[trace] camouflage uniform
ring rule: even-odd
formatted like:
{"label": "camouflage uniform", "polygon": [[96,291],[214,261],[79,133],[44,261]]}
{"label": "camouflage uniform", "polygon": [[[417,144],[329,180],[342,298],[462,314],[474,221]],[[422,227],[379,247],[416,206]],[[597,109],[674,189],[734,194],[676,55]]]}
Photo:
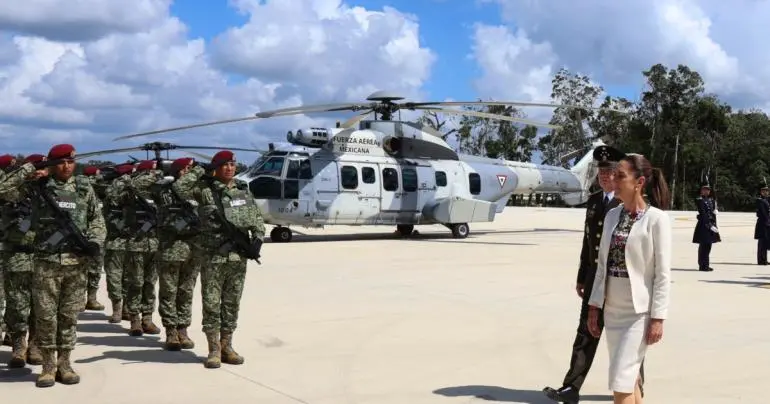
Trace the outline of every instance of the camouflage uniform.
{"label": "camouflage uniform", "polygon": [[[7,302],[4,320],[12,340],[13,352],[8,364],[9,368],[20,368],[25,366],[25,362],[34,365],[42,365],[42,357],[34,337],[34,315],[32,295],[33,275],[33,255],[31,254],[35,236],[34,232],[26,231],[33,220],[32,209],[32,204],[28,197],[15,203],[6,201],[2,206],[2,227],[5,231],[0,246],[1,253],[0,258],[1,266],[5,268],[4,281]],[[41,155],[32,155],[27,157],[26,161],[42,161],[45,157]]]}
{"label": "camouflage uniform", "polygon": [[158,275],[155,259],[158,248],[157,229],[153,228],[148,233],[140,234],[140,228],[148,220],[135,198],[141,198],[153,205],[151,192],[152,187],[162,176],[162,171],[151,170],[136,174],[123,191],[123,198],[126,210],[125,216],[127,225],[133,237],[127,243],[127,253],[125,270],[128,288],[126,295],[128,310],[131,316],[131,323],[129,335],[140,336],[144,333],[153,334],[160,334],[160,329],[152,321],[156,298],[155,291]]}
{"label": "camouflage uniform", "polygon": [[126,183],[130,182],[130,167],[119,166],[117,171],[120,176],[114,180],[106,187],[102,210],[106,225],[107,233],[104,256],[104,267],[108,294],[112,307],[112,315],[108,322],[112,323],[118,323],[122,320],[129,320],[126,304],[127,279],[125,270],[127,235],[125,226],[121,195]]}
{"label": "camouflage uniform", "polygon": [[[83,305],[83,297],[86,293],[87,275],[86,260],[93,259],[73,250],[65,240],[63,245],[48,248],[35,254],[33,286],[33,301],[36,318],[36,337],[43,356],[43,369],[35,384],[40,387],[51,387],[56,379],[65,384],[74,384],[80,382],[80,377],[71,367],[70,354],[76,343],[76,330],[78,313]],[[89,242],[90,254],[95,257],[104,242],[106,232],[103,218],[98,206],[98,201],[90,184],[83,177],[73,176],[64,182],[51,177],[45,179],[42,183],[45,190],[55,195],[61,209],[69,213],[74,223],[83,233]],[[0,196],[8,200],[18,201],[28,195],[28,184],[25,178],[36,170],[31,163],[27,163],[12,173],[0,184]],[[33,205],[37,212],[31,228],[36,237],[35,244],[40,248],[45,246],[44,242],[60,230],[48,219],[54,216],[48,205],[36,201]],[[74,148],[65,145],[52,148],[48,157],[55,159],[74,155]],[[53,358],[58,350],[58,362]]]}
{"label": "camouflage uniform", "polygon": [[164,180],[156,184],[154,195],[160,218],[159,229],[159,259],[158,263],[159,281],[159,311],[163,326],[166,330],[166,349],[173,350],[194,348],[194,342],[188,337],[187,329],[191,324],[193,295],[196,282],[200,269],[199,258],[194,253],[198,248],[197,238],[199,230],[197,212],[193,207],[198,205],[195,201],[187,201],[190,206],[186,206],[172,189],[170,180]]}
{"label": "camouflage uniform", "polygon": [[[104,255],[100,255],[97,259],[89,260],[88,266],[87,293],[85,309],[99,311],[104,310],[105,306],[97,300],[97,293],[99,288],[99,284],[104,263]],[[97,198],[101,203],[102,199],[96,191],[97,176],[94,175],[86,177],[92,186],[97,197]]]}
{"label": "camouflage uniform", "polygon": [[[217,203],[222,202],[227,220],[240,229],[251,232],[251,241],[260,240],[264,237],[265,230],[261,212],[243,181],[234,180],[228,185],[216,180],[207,180],[201,177],[206,173],[202,167],[196,166],[172,185],[181,198],[197,200],[199,207],[199,215],[201,222],[201,293],[203,305],[203,315],[202,326],[207,338],[209,353],[205,364],[206,368],[218,368],[221,362],[240,365],[245,360],[233,350],[231,343],[233,334],[236,329],[241,297],[246,275],[247,259],[232,251],[222,256],[218,248],[228,241],[216,220],[212,218],[213,212],[218,209]],[[213,162],[221,161],[220,152],[214,156]],[[215,201],[216,195],[221,195],[220,201]]]}

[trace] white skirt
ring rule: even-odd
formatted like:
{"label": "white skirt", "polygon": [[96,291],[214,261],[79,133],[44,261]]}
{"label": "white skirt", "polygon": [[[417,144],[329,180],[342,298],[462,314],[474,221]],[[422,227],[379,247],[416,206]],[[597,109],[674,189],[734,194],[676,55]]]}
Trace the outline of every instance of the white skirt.
{"label": "white skirt", "polygon": [[636,385],[642,363],[645,357],[647,346],[645,338],[650,318],[648,313],[636,314],[631,297],[630,279],[608,276],[607,295],[604,307],[604,330],[609,351],[609,389],[614,392],[625,393],[633,393]]}

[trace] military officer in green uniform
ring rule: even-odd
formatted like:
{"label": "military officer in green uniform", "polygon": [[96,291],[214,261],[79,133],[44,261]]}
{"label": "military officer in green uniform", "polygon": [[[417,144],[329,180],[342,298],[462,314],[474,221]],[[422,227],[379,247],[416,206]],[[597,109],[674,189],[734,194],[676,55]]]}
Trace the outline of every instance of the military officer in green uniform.
{"label": "military officer in green uniform", "polygon": [[106,188],[102,211],[105,219],[107,234],[105,243],[104,264],[108,295],[112,306],[112,315],[108,321],[112,324],[130,320],[126,299],[127,281],[125,267],[127,254],[126,246],[129,235],[125,225],[122,197],[123,188],[130,180],[135,168],[134,164],[126,163],[115,167],[115,177]]}
{"label": "military officer in green uniform", "polygon": [[[258,260],[265,229],[261,212],[249,191],[246,183],[234,179],[236,169],[235,156],[231,151],[224,150],[215,154],[206,169],[198,165],[177,180],[172,186],[181,198],[194,200],[199,204],[198,211],[201,222],[201,291],[203,306],[203,328],[208,344],[208,356],[204,364],[206,368],[219,368],[222,362],[230,364],[242,364],[245,359],[232,348],[233,334],[236,330],[241,298],[244,286],[248,259]],[[213,178],[206,174],[207,170],[214,170]]]}
{"label": "military officer in green uniform", "polygon": [[[104,261],[103,256],[99,256],[97,260],[93,260],[89,263],[87,292],[85,310],[102,311],[106,307],[97,300],[97,294]],[[83,174],[90,182],[96,193],[96,185],[100,171],[98,167],[94,166],[88,166],[83,169]],[[99,199],[97,192],[97,198]]]}
{"label": "military officer in green uniform", "polygon": [[[106,236],[105,224],[92,186],[83,176],[74,176],[75,164],[75,150],[72,145],[62,144],[51,148],[48,154],[48,160],[37,164],[27,163],[7,176],[0,184],[0,198],[17,202],[28,196],[33,200],[33,221],[29,230],[35,234],[35,256],[33,282],[33,299],[36,324],[35,334],[43,357],[42,371],[35,384],[39,387],[51,387],[57,381],[66,384],[79,384],[80,376],[72,369],[70,356],[77,339],[76,330],[78,314],[82,306],[87,287],[88,260],[98,259]],[[50,174],[46,177],[39,175],[39,169],[49,167]]]}
{"label": "military officer in green uniform", "polygon": [[[565,376],[561,388],[546,387],[543,391],[545,395],[555,401],[569,403],[578,403],[580,397],[579,392],[592,365],[600,340],[592,336],[587,327],[588,305],[597,268],[598,253],[606,212],[619,205],[619,200],[614,198],[614,170],[617,163],[626,155],[622,152],[605,144],[594,149],[593,157],[599,169],[598,178],[601,189],[590,196],[587,202],[587,209],[585,219],[583,241],[575,289],[581,300],[581,308],[577,333],[573,345],[570,367]],[[603,327],[602,320],[603,316],[599,316],[600,320],[600,327]]]}
{"label": "military officer in green uniform", "polygon": [[[4,317],[12,342],[12,355],[8,362],[8,368],[19,368],[24,367],[26,363],[33,365],[42,365],[42,357],[35,338],[35,320],[32,295],[33,281],[33,249],[35,233],[29,230],[33,220],[31,199],[25,198],[13,203],[9,202],[4,204],[2,210],[2,226],[5,230],[3,239],[0,244],[2,252],[2,265],[5,269],[4,281],[6,292],[6,309]],[[36,164],[45,161],[45,156],[38,154],[32,154],[25,158],[24,163]],[[48,175],[48,170],[44,168],[34,174],[42,178]]]}
{"label": "military officer in green uniform", "polygon": [[[2,345],[12,346],[11,337],[9,333],[6,333],[3,339],[3,332],[7,330],[3,318],[3,314],[5,310],[5,291],[3,279],[5,268],[1,259],[0,262],[0,339],[2,339]],[[4,155],[0,156],[0,182],[4,178],[6,173],[12,170],[16,163],[16,158],[8,153]],[[2,230],[0,230],[0,236],[2,236]]]}
{"label": "military officer in green uniform", "polygon": [[155,290],[158,279],[157,266],[155,260],[158,249],[157,224],[152,216],[157,215],[151,193],[152,187],[162,176],[162,172],[156,169],[157,163],[153,160],[147,160],[139,163],[135,174],[123,189],[123,200],[126,223],[130,237],[127,246],[128,253],[126,259],[126,276],[128,288],[126,293],[127,307],[131,316],[129,334],[133,336],[140,336],[144,334],[159,334],[160,330],[154,323],[152,318],[155,310],[156,294]]}
{"label": "military officer in green uniform", "polygon": [[159,243],[158,269],[159,275],[159,312],[166,335],[165,348],[169,350],[191,349],[195,346],[186,329],[191,325],[193,295],[200,268],[199,260],[195,254],[199,229],[199,219],[195,207],[197,202],[181,200],[172,188],[173,181],[190,171],[194,159],[190,158],[181,158],[173,161],[168,171],[173,177],[162,180],[157,183],[153,194],[159,211],[160,220],[158,233]]}

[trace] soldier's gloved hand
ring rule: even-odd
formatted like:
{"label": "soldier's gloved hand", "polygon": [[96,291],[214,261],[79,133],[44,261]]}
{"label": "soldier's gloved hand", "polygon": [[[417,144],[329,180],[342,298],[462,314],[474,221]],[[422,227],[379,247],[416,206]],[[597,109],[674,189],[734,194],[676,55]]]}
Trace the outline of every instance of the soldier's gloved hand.
{"label": "soldier's gloved hand", "polygon": [[251,258],[255,260],[258,264],[262,265],[259,259],[260,257],[260,253],[263,242],[261,238],[257,237],[252,241],[251,246],[251,253],[252,257]]}
{"label": "soldier's gloved hand", "polygon": [[93,257],[97,257],[101,254],[101,249],[98,243],[91,241],[89,242],[88,242],[86,246],[86,250],[83,252],[88,256]]}

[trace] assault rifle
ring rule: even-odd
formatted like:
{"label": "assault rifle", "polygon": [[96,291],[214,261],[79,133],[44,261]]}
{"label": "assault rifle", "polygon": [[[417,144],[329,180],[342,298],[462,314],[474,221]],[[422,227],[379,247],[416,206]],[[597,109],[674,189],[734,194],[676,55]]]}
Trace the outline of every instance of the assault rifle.
{"label": "assault rifle", "polygon": [[212,214],[215,220],[219,223],[224,234],[227,240],[219,247],[219,253],[224,255],[234,250],[244,257],[255,260],[260,264],[260,252],[263,240],[257,239],[252,243],[248,234],[231,223],[225,216],[221,193],[217,192],[213,183],[213,178],[207,176],[206,180],[212,192],[216,208]]}
{"label": "assault rifle", "polygon": [[33,182],[30,188],[32,196],[42,202],[50,211],[53,215],[53,221],[59,229],[40,245],[41,251],[50,251],[54,250],[64,242],[71,241],[75,249],[84,254],[95,258],[101,252],[98,244],[88,240],[82,232],[75,224],[69,213],[62,210],[59,204],[50,193],[45,188],[45,178]]}
{"label": "assault rifle", "polygon": [[147,200],[140,196],[132,186],[127,184],[126,188],[136,204],[138,204],[140,208],[137,212],[141,212],[150,219],[143,221],[141,228],[136,233],[134,239],[139,239],[148,233],[157,226],[158,221],[156,208],[150,204]]}

